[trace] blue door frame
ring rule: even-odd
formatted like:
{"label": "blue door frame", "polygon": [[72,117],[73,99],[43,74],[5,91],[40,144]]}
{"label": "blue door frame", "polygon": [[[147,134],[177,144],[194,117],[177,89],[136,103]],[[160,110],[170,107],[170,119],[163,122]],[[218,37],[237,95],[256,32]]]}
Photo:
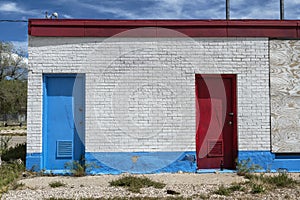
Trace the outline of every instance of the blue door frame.
{"label": "blue door frame", "polygon": [[44,74],[43,79],[43,147],[42,168],[46,170],[65,170],[65,164],[74,160],[79,162],[83,158],[85,149],[84,144],[85,116],[84,112],[85,104],[84,106],[85,98],[85,79],[83,74]]}

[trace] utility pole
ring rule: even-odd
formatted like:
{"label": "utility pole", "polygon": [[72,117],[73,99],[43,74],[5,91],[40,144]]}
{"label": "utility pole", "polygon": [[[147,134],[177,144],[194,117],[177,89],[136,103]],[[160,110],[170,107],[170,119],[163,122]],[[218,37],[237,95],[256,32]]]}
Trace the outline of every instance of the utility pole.
{"label": "utility pole", "polygon": [[226,0],[226,20],[229,20],[230,18],[230,0]]}
{"label": "utility pole", "polygon": [[284,20],[284,0],[280,0],[280,20]]}

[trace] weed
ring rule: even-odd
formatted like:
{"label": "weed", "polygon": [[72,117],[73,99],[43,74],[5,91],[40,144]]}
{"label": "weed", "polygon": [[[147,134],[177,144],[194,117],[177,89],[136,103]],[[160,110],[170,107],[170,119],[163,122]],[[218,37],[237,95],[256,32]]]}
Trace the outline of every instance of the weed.
{"label": "weed", "polygon": [[1,137],[0,142],[0,159],[1,163],[0,168],[0,198],[2,193],[7,191],[9,187],[9,185],[13,183],[21,174],[24,170],[25,167],[24,166],[23,162],[18,160],[10,162],[4,162],[2,164],[2,160],[1,157],[2,157],[4,161],[8,161],[7,160],[5,157],[11,148],[9,150],[8,148],[8,144],[10,141],[12,137],[10,136],[8,137]]}
{"label": "weed", "polygon": [[265,190],[264,186],[262,184],[258,184],[254,183],[251,185],[251,193],[255,194],[264,192]]}
{"label": "weed", "polygon": [[282,172],[280,172],[276,175],[272,175],[258,174],[260,175],[254,174],[247,174],[244,176],[250,180],[244,184],[248,186],[249,186],[251,190],[251,193],[255,194],[256,193],[262,193],[266,191],[267,190],[271,190],[275,188],[281,187],[292,187],[296,185],[297,183],[298,182],[287,175],[289,174]]}
{"label": "weed", "polygon": [[263,183],[268,186],[271,187],[293,187],[298,182],[287,175],[289,174],[280,172],[276,175],[266,176],[264,174],[256,175],[252,174],[251,176],[248,176],[251,182],[258,183]]}
{"label": "weed", "polygon": [[228,196],[231,194],[231,190],[223,185],[220,185],[218,189],[214,191],[214,193],[219,195]]}
{"label": "weed", "polygon": [[157,182],[153,181],[146,177],[145,177],[126,176],[119,179],[110,182],[110,186],[126,187],[129,191],[137,193],[139,193],[141,188],[148,187],[152,187],[160,189],[166,186],[164,185],[166,184],[159,182]]}
{"label": "weed", "polygon": [[237,183],[233,183],[231,186],[227,187],[226,187],[223,185],[222,185],[215,191],[214,192],[215,194],[227,196],[231,194],[232,192],[237,191],[245,191],[245,186],[244,188],[241,184]]}
{"label": "weed", "polygon": [[56,181],[49,183],[49,186],[52,188],[62,187],[66,185],[65,183],[59,181]]}
{"label": "weed", "polygon": [[16,161],[9,163],[4,162],[0,167],[0,194],[8,190],[9,185],[13,183],[21,174],[24,170],[24,164]]}
{"label": "weed", "polygon": [[86,175],[85,168],[85,167],[81,162],[77,161],[71,161],[73,162],[68,162],[65,164],[65,168],[70,170],[71,174],[76,177],[84,176]]}
{"label": "weed", "polygon": [[[40,176],[44,176],[46,172],[46,169],[42,168],[44,169],[42,169],[39,171],[38,171],[37,175]],[[36,169],[31,170],[34,171]],[[34,165],[33,167],[35,167]]]}
{"label": "weed", "polygon": [[81,161],[73,161],[65,163],[65,166],[64,166],[66,170],[70,170],[70,172],[73,176],[78,177],[85,176],[87,172],[89,172],[91,169],[98,168],[100,167],[93,163],[88,163],[84,162],[84,158],[82,158]]}
{"label": "weed", "polygon": [[250,180],[256,177],[256,175],[248,173],[244,175],[245,178]]}
{"label": "weed", "polygon": [[237,191],[245,191],[245,186],[244,188],[241,184],[237,183],[233,183],[229,188],[232,192]]}
{"label": "weed", "polygon": [[242,160],[239,162],[237,162],[237,175],[244,176],[248,174],[257,170],[262,169],[261,166],[257,165],[258,164],[254,164],[252,163],[251,165],[251,159],[249,158],[246,160]]}
{"label": "weed", "polygon": [[14,182],[11,187],[12,190],[15,190],[23,187],[26,185],[24,183],[20,183]]}
{"label": "weed", "polygon": [[291,187],[293,186],[298,182],[296,181],[290,177],[289,177],[287,173],[279,173],[278,175],[272,176],[268,176],[264,177],[264,182],[271,184],[278,187]]}

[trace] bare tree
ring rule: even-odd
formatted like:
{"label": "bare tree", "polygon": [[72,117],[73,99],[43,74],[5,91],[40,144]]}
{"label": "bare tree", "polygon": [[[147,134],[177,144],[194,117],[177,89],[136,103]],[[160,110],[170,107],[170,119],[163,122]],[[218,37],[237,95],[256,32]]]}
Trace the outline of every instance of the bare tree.
{"label": "bare tree", "polygon": [[0,42],[0,114],[21,113],[26,109],[27,95],[27,65],[28,67],[27,59],[24,55],[24,51],[19,49],[15,49],[12,43],[6,42]]}
{"label": "bare tree", "polygon": [[24,57],[24,51],[20,49],[15,49],[15,48],[12,43],[6,42],[0,42],[0,81],[7,79],[8,80],[14,80],[27,79],[27,63],[25,58]]}

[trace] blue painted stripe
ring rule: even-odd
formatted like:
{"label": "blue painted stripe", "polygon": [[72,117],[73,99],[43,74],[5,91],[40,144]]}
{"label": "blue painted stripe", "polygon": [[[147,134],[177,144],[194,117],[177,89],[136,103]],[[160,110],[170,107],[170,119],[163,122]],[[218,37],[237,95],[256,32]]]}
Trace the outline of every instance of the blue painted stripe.
{"label": "blue painted stripe", "polygon": [[263,169],[262,171],[266,171],[267,170],[273,172],[275,172],[279,170],[284,170],[290,172],[300,172],[300,159],[294,158],[292,159],[287,157],[283,159],[283,157],[279,158],[281,159],[276,158],[274,154],[269,151],[239,151],[238,156],[239,161],[244,160],[248,160],[246,159],[250,158],[252,163],[260,165]]}
{"label": "blue painted stripe", "polygon": [[190,152],[89,152],[85,154],[86,156],[85,158],[87,163],[90,163],[98,166],[98,168],[91,169],[88,173],[91,174],[118,174],[126,172],[139,174],[156,173],[160,173],[164,172],[175,173],[179,171],[186,172],[196,172],[195,152]]}
{"label": "blue painted stripe", "polygon": [[41,164],[42,158],[42,153],[27,153],[26,156],[26,168],[27,170],[36,171],[40,171],[42,168],[42,162]]}
{"label": "blue painted stripe", "polygon": [[[221,173],[232,173],[236,171],[230,170],[219,171],[219,169],[215,169],[197,170],[195,158],[196,153],[192,151],[186,152],[89,152],[85,154],[87,166],[92,166],[87,168],[87,174],[119,174],[127,172],[140,174],[153,173],[160,173],[164,172],[169,173],[175,173],[179,171],[194,173],[194,172],[201,173],[213,173],[217,171]],[[300,172],[300,159],[294,158],[292,159],[288,158],[276,158],[274,154],[269,151],[238,151],[238,161],[251,159],[251,163],[260,165],[263,169],[262,171],[267,171],[275,172],[279,170],[285,170],[289,172]],[[26,166],[27,170],[33,170],[38,171],[42,169],[42,153],[29,153],[27,155]],[[58,174],[60,174],[68,171],[59,171]],[[54,170],[53,173],[57,173]]]}
{"label": "blue painted stripe", "polygon": [[[197,170],[195,159],[196,153],[192,151],[188,152],[112,152],[114,153],[106,152],[98,152],[94,153],[92,152],[86,153],[86,161],[94,163],[100,168],[96,169],[91,169],[90,174],[118,174],[126,172],[143,174],[144,173],[160,173],[164,172],[171,173],[175,173],[179,171],[186,172],[209,173],[213,173],[217,171],[221,173],[232,173],[236,170],[229,170],[219,171],[219,169],[215,169]],[[300,159],[275,159],[275,155],[269,151],[238,151],[238,161],[251,159],[251,163],[260,165],[263,169],[262,171],[270,171],[275,172],[279,170],[285,170],[291,172],[300,172]]]}

